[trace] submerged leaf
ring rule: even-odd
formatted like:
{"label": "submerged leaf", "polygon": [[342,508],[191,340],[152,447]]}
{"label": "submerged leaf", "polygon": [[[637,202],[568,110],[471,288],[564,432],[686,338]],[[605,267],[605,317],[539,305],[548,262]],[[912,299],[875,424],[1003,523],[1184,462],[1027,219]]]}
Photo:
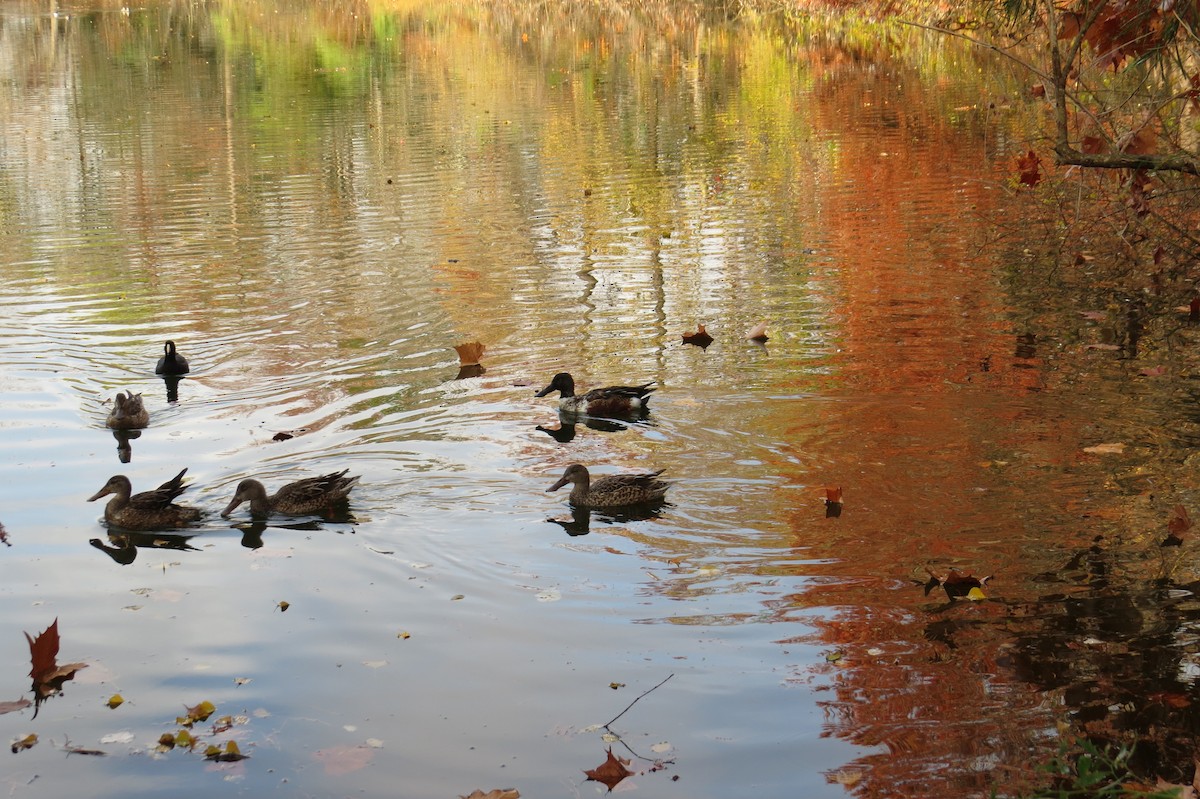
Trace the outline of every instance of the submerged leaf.
{"label": "submerged leaf", "polygon": [[339,746],[314,752],[312,757],[323,764],[325,773],[331,775],[340,775],[350,773],[361,769],[370,763],[378,749],[362,746]]}

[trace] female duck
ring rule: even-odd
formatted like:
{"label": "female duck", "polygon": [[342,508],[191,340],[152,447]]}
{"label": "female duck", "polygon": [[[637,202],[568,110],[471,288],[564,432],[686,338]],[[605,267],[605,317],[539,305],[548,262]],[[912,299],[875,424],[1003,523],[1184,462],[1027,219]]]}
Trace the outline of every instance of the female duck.
{"label": "female duck", "polygon": [[117,430],[129,430],[145,428],[148,424],[149,415],[144,405],[141,394],[118,392],[113,400],[113,408],[108,417],[106,423],[108,427]]}
{"label": "female duck", "polygon": [[220,515],[227,516],[242,503],[248,501],[252,515],[262,517],[274,512],[296,515],[317,513],[330,509],[338,502],[344,500],[360,478],[359,476],[346,477],[348,469],[317,477],[307,478],[286,484],[272,495],[268,495],[262,483],[254,479],[245,479],[238,484],[234,497]]}
{"label": "female duck", "polygon": [[177,352],[175,343],[168,339],[164,345],[164,354],[157,362],[155,373],[161,375],[183,375],[189,373],[189,366],[187,360]]}
{"label": "female duck", "polygon": [[559,409],[567,413],[597,416],[625,416],[642,413],[646,408],[650,392],[654,392],[653,381],[637,386],[612,386],[593,389],[581,395],[576,395],[574,380],[569,373],[563,372],[555,375],[549,385],[534,395],[542,398],[557,389],[560,393]]}
{"label": "female duck", "polygon": [[573,483],[569,503],[578,508],[606,508],[662,502],[670,484],[657,478],[664,470],[640,474],[621,474],[601,477],[592,483],[587,468],[579,464],[573,464],[567,467],[562,477],[546,491],[555,491],[568,483]]}
{"label": "female duck", "polygon": [[172,503],[186,489],[181,480],[188,469],[184,468],[174,477],[153,490],[131,495],[131,482],[125,475],[112,476],[101,490],[87,500],[94,501],[106,495],[114,495],[105,506],[105,520],[111,524],[131,530],[148,530],[183,527],[200,518],[200,510]]}

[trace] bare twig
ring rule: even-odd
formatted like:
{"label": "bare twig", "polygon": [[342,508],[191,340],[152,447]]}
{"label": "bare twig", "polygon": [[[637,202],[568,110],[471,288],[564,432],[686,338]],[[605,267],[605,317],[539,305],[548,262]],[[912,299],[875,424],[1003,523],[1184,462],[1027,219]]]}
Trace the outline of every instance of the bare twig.
{"label": "bare twig", "polygon": [[673,672],[657,684],[644,692],[636,698],[623,710],[608,722],[603,725],[606,730],[611,725],[627,712],[641,699],[658,688],[674,676]]}

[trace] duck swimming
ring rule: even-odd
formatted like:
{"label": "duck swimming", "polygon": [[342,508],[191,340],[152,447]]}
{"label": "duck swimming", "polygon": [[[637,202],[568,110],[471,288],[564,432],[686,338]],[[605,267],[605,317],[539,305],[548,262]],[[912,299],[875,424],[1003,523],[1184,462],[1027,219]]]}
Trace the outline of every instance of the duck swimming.
{"label": "duck swimming", "polygon": [[666,470],[637,474],[623,474],[603,476],[592,482],[587,468],[580,464],[570,464],[560,479],[546,490],[550,492],[555,491],[568,483],[573,483],[569,503],[578,508],[605,508],[662,502],[670,484],[657,478]]}
{"label": "duck swimming", "polygon": [[89,502],[111,494],[112,498],[105,506],[104,516],[108,523],[131,530],[148,530],[183,527],[200,518],[200,510],[172,503],[186,488],[181,480],[188,469],[184,468],[174,477],[153,490],[131,495],[131,484],[129,478],[123,475],[116,475],[110,478],[101,490],[88,499]]}
{"label": "duck swimming", "polygon": [[273,512],[296,515],[318,513],[345,499],[360,477],[356,476],[346,477],[347,470],[295,481],[284,485],[276,493],[269,495],[261,482],[254,479],[244,479],[238,485],[233,498],[227,507],[220,513],[226,517],[243,502],[249,501],[251,514],[255,516],[266,516]]}
{"label": "duck swimming", "polygon": [[113,408],[106,421],[108,427],[117,430],[128,430],[145,428],[149,421],[149,415],[144,405],[141,394],[118,392],[113,400]]}
{"label": "duck swimming", "polygon": [[540,391],[535,396],[542,397],[556,390],[560,392],[559,408],[562,412],[598,416],[625,416],[642,413],[646,410],[649,394],[655,390],[652,386],[654,381],[635,386],[611,386],[593,389],[581,395],[576,395],[574,380],[569,373],[563,372],[555,375],[549,385]]}
{"label": "duck swimming", "polygon": [[175,342],[171,340],[167,340],[164,345],[164,354],[157,362],[155,373],[161,375],[183,375],[189,373],[189,366],[187,360],[177,352]]}

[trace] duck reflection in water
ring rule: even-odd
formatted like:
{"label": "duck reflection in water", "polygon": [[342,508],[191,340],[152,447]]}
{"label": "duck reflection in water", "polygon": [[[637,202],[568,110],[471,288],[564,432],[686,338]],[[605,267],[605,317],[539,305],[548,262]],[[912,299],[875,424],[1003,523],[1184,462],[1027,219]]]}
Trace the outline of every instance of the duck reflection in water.
{"label": "duck reflection in water", "polygon": [[155,549],[166,549],[180,551],[199,551],[197,547],[191,546],[189,542],[193,536],[131,532],[110,533],[108,535],[108,544],[98,538],[89,539],[90,545],[106,554],[115,562],[122,565],[129,565],[136,559],[138,548]]}
{"label": "duck reflection in water", "polygon": [[[263,535],[269,527],[279,529],[310,532],[319,531],[323,529],[321,521],[313,520],[291,524],[269,524],[267,520],[260,518],[232,525],[231,528],[239,531],[241,535],[241,546],[250,549],[259,549],[265,545]],[[356,521],[348,511],[342,513],[334,512],[328,516],[327,521],[343,523],[352,523]]]}
{"label": "duck reflection in water", "polygon": [[637,521],[645,521],[658,518],[670,504],[664,501],[643,504],[593,510],[589,508],[571,506],[571,518],[547,518],[546,521],[558,525],[570,536],[574,537],[589,534],[593,512],[599,522],[611,524],[624,524]]}
{"label": "duck reflection in water", "polygon": [[120,463],[127,464],[131,462],[131,440],[141,437],[141,430],[113,430],[113,435],[117,443],[117,450]]}
{"label": "duck reflection in water", "polygon": [[177,402],[179,398],[178,393],[178,387],[180,382],[183,378],[177,375],[161,375],[166,388],[166,398],[168,403],[173,404]]}
{"label": "duck reflection in water", "polygon": [[589,417],[581,417],[573,415],[559,413],[559,428],[551,428],[541,425],[536,426],[536,430],[543,432],[560,443],[567,443],[573,440],[577,434],[577,426],[581,423],[586,427],[590,429],[608,433],[613,433],[626,430],[630,427],[630,423],[612,419]]}

